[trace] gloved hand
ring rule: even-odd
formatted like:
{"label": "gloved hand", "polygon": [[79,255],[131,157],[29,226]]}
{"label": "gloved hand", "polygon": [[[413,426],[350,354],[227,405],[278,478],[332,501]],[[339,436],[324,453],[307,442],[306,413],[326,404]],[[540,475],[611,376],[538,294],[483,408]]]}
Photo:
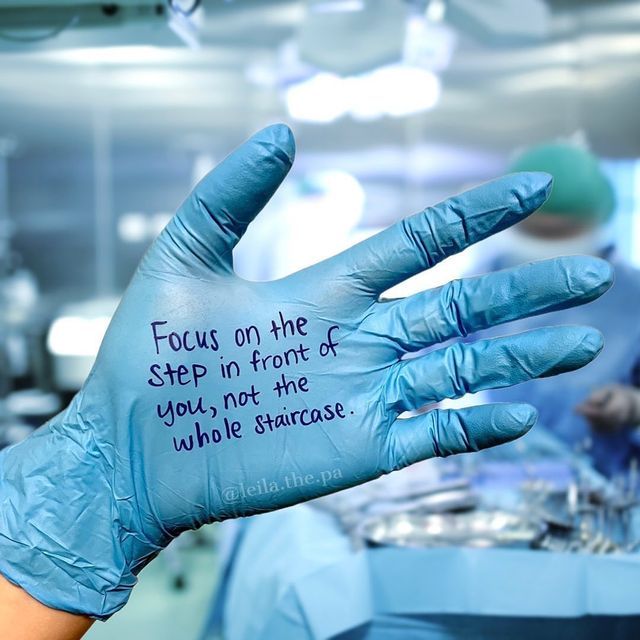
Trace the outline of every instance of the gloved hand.
{"label": "gloved hand", "polygon": [[287,174],[295,152],[290,129],[276,125],[258,133],[204,178],[145,255],[111,323],[90,376],[68,408],[27,440],[0,454],[0,572],[42,602],[54,608],[105,618],[123,606],[141,568],[179,533],[212,521],[268,511],[361,483],[425,458],[478,450],[525,434],[537,417],[529,405],[490,405],[456,411],[438,410],[400,421],[401,412],[483,389],[501,387],[582,367],[603,347],[598,331],[581,327],[547,328],[519,335],[450,346],[410,360],[401,358],[408,353],[506,321],[590,301],[607,289],[613,277],[607,262],[585,257],[564,258],[462,281],[400,300],[379,302],[378,296],[393,285],[529,215],[546,199],[551,185],[548,174],[527,173],[508,176],[416,214],[331,259],[272,283],[250,283],[233,274],[232,248]]}
{"label": "gloved hand", "polygon": [[588,420],[594,431],[605,434],[613,434],[626,427],[640,425],[640,390],[631,386],[619,384],[609,384],[595,391],[582,403],[576,407],[576,411]]}

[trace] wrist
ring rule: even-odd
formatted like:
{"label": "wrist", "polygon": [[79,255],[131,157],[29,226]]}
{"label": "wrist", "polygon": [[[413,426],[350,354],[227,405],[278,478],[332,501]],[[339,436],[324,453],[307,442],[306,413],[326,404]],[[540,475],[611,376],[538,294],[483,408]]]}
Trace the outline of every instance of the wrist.
{"label": "wrist", "polygon": [[75,640],[81,638],[89,628],[93,621],[85,616],[79,616],[50,608],[30,596],[27,592],[0,576],[0,637],[4,640]]}

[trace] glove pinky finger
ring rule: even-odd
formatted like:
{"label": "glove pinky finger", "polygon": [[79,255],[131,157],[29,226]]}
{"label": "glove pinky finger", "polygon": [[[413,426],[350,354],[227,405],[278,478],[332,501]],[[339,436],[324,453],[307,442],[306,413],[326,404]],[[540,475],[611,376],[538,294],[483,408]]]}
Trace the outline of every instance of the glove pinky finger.
{"label": "glove pinky finger", "polygon": [[528,404],[490,404],[456,410],[435,410],[412,418],[396,420],[392,425],[388,434],[385,472],[396,470],[426,459],[476,451],[511,441],[527,433],[537,420],[537,410]]}

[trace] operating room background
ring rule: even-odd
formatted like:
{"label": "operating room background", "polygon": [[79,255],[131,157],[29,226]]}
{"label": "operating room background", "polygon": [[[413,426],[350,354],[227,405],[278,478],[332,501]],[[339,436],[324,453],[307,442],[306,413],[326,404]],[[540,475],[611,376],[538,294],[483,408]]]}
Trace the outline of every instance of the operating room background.
{"label": "operating room background", "polygon": [[[5,445],[54,412],[81,384],[115,305],[144,251],[199,177],[257,128],[284,120],[295,132],[299,152],[289,180],[237,254],[240,273],[254,279],[274,277],[332,253],[370,233],[466,187],[502,174],[516,150],[544,140],[571,139],[597,153],[616,188],[617,209],[611,229],[620,253],[640,267],[640,2],[605,0],[386,0],[204,0],[191,15],[191,0],[172,3],[124,0],[114,17],[92,2],[0,0],[0,366]],[[117,628],[118,638],[196,637],[215,585],[214,531],[187,543],[176,573],[186,572],[186,590],[177,591],[171,561],[157,566]],[[409,286],[415,289],[472,271],[490,249],[481,247]],[[158,630],[141,630],[147,609],[155,610]],[[108,625],[93,632],[95,637],[117,637]],[[172,625],[186,625],[183,636]]]}

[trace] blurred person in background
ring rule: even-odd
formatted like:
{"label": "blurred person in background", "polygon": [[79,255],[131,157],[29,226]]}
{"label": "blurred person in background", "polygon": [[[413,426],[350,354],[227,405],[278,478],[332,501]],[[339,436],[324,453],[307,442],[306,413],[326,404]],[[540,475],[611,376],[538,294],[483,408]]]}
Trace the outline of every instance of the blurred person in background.
{"label": "blurred person in background", "polygon": [[280,197],[270,213],[257,220],[249,229],[234,253],[234,265],[238,273],[250,280],[263,281],[281,278],[346,249],[365,237],[357,228],[364,214],[365,196],[363,187],[355,177],[345,172],[336,170],[318,170],[307,174],[293,185],[285,185],[285,195]]}
{"label": "blurred person in background", "polygon": [[562,255],[589,254],[607,259],[615,268],[615,283],[611,290],[599,300],[582,307],[559,311],[546,317],[528,318],[514,323],[514,330],[525,331],[551,322],[563,324],[591,324],[598,327],[605,335],[605,348],[597,363],[567,376],[561,381],[551,379],[493,392],[493,399],[508,401],[525,398],[540,408],[539,424],[549,429],[573,447],[589,454],[598,470],[609,476],[622,472],[640,455],[640,364],[640,273],[617,255],[610,227],[615,204],[613,188],[595,156],[582,147],[567,143],[545,143],[526,150],[511,164],[510,171],[546,171],[554,176],[553,192],[547,202],[532,216],[504,234],[502,248],[489,268],[501,269],[525,262],[545,259]]}

